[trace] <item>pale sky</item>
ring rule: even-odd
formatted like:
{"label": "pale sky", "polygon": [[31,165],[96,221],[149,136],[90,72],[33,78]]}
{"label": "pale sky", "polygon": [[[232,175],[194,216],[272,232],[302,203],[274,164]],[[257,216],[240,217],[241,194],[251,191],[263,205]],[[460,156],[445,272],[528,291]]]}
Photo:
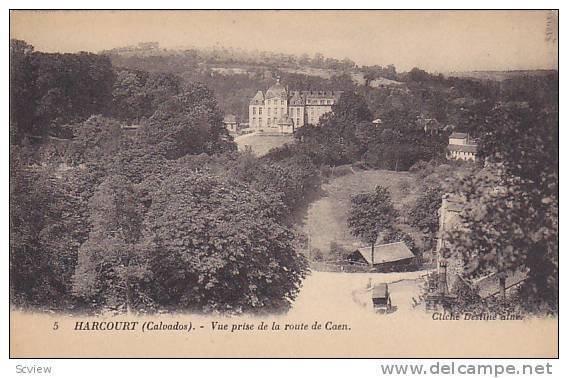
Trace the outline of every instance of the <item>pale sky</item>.
{"label": "pale sky", "polygon": [[39,11],[11,11],[11,37],[25,40],[39,51],[56,52],[97,51],[145,42],[159,42],[162,47],[191,46],[202,47],[221,46],[299,54],[320,52],[327,57],[342,58],[347,57],[362,65],[381,65],[394,64],[398,71],[405,71],[415,66],[434,72],[474,70],[538,69],[557,69],[557,29],[554,33],[555,41],[546,41],[547,11]]}

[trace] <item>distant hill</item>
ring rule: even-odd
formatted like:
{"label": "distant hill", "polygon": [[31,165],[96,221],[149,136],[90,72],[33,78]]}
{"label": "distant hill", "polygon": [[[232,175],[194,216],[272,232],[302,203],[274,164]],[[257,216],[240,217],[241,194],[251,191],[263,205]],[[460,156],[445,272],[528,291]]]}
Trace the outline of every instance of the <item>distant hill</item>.
{"label": "distant hill", "polygon": [[345,71],[357,67],[356,63],[348,58],[339,59],[331,57],[325,57],[320,53],[316,53],[312,56],[305,54],[299,55],[268,51],[248,50],[237,48],[216,46],[212,47],[180,47],[169,49],[160,47],[159,42],[146,42],[135,45],[115,48],[101,51],[101,54],[113,57],[120,56],[124,58],[133,57],[172,57],[185,58],[186,62],[197,62],[215,64],[237,64],[286,67],[291,68],[308,68]]}
{"label": "distant hill", "polygon": [[529,76],[544,76],[556,73],[559,71],[553,70],[542,70],[525,70],[503,71],[459,71],[443,72],[442,74],[446,77],[473,78],[474,79],[485,80],[502,81],[518,77]]}
{"label": "distant hill", "polygon": [[[335,76],[349,75],[355,85],[363,85],[367,84],[373,87],[402,86],[400,82],[395,80],[397,75],[395,67],[391,65],[386,67],[376,66],[359,66],[353,61],[348,58],[338,59],[324,56],[317,52],[312,56],[305,54],[299,55],[287,54],[265,51],[251,51],[237,48],[225,47],[178,47],[170,49],[163,48],[156,42],[149,42],[101,51],[101,54],[109,56],[115,66],[141,69],[147,71],[155,71],[170,72],[181,74],[190,70],[207,70],[223,76],[239,75],[256,76],[259,72],[277,70],[291,74],[299,74],[328,80]],[[364,76],[372,72],[370,80]]]}

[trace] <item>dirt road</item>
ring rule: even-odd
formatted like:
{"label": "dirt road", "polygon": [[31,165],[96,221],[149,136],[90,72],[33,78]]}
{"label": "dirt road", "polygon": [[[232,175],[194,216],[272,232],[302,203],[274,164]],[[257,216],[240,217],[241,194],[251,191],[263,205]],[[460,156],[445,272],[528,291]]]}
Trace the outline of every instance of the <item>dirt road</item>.
{"label": "dirt road", "polygon": [[428,271],[416,271],[418,272],[390,273],[351,273],[313,272],[305,281],[300,293],[289,314],[290,316],[303,315],[312,317],[330,315],[328,314],[351,316],[375,316],[371,301],[371,294],[368,288],[369,284],[388,283],[391,294],[392,304],[395,308],[394,312],[385,316],[392,317],[397,317],[411,313],[419,314],[423,312],[418,309],[413,309],[413,297],[417,299],[420,293],[420,277],[425,275]]}

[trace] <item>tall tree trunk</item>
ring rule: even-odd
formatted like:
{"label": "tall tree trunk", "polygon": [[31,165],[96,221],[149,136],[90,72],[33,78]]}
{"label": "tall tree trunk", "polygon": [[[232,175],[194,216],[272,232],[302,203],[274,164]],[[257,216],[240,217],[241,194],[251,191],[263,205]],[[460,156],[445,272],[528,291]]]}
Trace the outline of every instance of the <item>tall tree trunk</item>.
{"label": "tall tree trunk", "polygon": [[126,310],[129,315],[132,313],[132,295],[131,290],[130,283],[128,278],[126,278],[125,287],[126,285]]}
{"label": "tall tree trunk", "polygon": [[506,298],[506,275],[503,273],[502,273],[499,278],[500,293],[500,297],[503,302]]}

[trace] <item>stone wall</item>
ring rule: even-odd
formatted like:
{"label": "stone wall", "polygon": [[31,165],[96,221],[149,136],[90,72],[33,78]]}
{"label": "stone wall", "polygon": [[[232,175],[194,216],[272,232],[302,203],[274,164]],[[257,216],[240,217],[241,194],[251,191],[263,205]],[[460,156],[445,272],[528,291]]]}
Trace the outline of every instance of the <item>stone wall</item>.
{"label": "stone wall", "polygon": [[[458,275],[463,271],[463,265],[458,258],[450,256],[442,256],[442,250],[448,246],[445,237],[446,233],[461,228],[461,219],[460,215],[464,208],[464,199],[458,196],[449,194],[445,194],[442,198],[442,205],[439,211],[439,226],[437,246],[436,251],[437,267],[439,275],[445,273],[449,290],[451,291],[458,279]],[[446,268],[443,267],[444,263]]]}

